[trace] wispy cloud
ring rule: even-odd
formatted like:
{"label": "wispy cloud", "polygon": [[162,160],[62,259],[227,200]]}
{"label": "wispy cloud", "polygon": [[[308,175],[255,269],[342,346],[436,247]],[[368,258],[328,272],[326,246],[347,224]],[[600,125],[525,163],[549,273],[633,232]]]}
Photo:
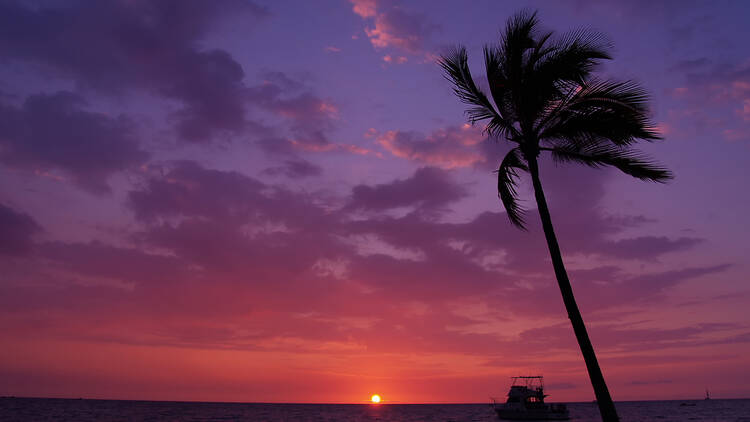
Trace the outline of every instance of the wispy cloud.
{"label": "wispy cloud", "polygon": [[353,11],[368,22],[368,26],[364,30],[372,46],[378,50],[388,50],[402,53],[402,55],[384,55],[384,62],[391,64],[403,64],[409,61],[403,54],[407,54],[415,56],[429,57],[426,41],[430,35],[438,29],[437,25],[430,23],[425,15],[409,11],[397,2],[387,2],[372,0],[350,0],[353,5]]}

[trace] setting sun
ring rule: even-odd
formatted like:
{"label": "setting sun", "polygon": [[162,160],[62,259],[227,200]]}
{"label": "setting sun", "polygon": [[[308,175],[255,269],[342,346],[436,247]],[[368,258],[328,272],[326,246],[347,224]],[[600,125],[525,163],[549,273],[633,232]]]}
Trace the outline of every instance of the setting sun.
{"label": "setting sun", "polygon": [[381,399],[381,397],[377,394],[373,395],[372,394],[371,401],[373,403],[380,403]]}

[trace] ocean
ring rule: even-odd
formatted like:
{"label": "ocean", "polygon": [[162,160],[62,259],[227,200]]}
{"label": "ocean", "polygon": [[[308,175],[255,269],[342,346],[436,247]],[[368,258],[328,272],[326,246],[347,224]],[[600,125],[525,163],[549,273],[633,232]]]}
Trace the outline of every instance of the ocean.
{"label": "ocean", "polygon": [[[75,399],[7,398],[0,398],[0,421],[7,422],[68,421],[72,422],[149,421],[247,421],[282,422],[375,422],[417,422],[440,421],[469,422],[498,420],[490,406],[483,404],[384,404],[378,405],[360,404],[291,404],[172,402]],[[616,402],[616,407],[623,422],[657,421],[662,422],[705,421],[726,422],[750,422],[750,399],[720,400],[708,400]],[[599,421],[598,409],[594,403],[569,403],[571,421],[588,422]]]}

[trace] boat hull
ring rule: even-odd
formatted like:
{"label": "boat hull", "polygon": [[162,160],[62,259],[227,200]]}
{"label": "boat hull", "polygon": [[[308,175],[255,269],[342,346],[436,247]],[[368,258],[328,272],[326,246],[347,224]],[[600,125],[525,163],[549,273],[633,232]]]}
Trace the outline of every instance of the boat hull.
{"label": "boat hull", "polygon": [[495,408],[499,419],[508,420],[569,420],[570,418],[567,411],[559,412],[554,412],[549,409],[511,409]]}

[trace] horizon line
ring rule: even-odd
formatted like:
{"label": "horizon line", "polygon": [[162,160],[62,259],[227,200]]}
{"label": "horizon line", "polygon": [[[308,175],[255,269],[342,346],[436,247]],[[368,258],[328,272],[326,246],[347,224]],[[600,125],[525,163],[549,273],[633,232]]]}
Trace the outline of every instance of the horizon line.
{"label": "horizon line", "polygon": [[[233,401],[177,400],[135,399],[107,398],[81,397],[50,397],[28,396],[0,395],[0,400],[5,399],[35,399],[58,400],[88,400],[111,401],[155,402],[176,403],[204,403],[227,404],[260,404],[283,405],[366,405],[375,407],[386,405],[488,405],[491,403],[485,402],[412,402],[390,401],[377,403],[373,403],[367,400],[359,402],[303,402],[259,401]],[[704,401],[704,398],[683,398],[681,399],[659,399],[637,400],[614,400],[615,403],[642,402],[673,401]],[[576,403],[591,404],[595,402],[586,400],[582,401],[552,401],[555,403],[578,404]],[[709,400],[750,400],[750,397],[739,397],[723,398],[712,398]]]}

